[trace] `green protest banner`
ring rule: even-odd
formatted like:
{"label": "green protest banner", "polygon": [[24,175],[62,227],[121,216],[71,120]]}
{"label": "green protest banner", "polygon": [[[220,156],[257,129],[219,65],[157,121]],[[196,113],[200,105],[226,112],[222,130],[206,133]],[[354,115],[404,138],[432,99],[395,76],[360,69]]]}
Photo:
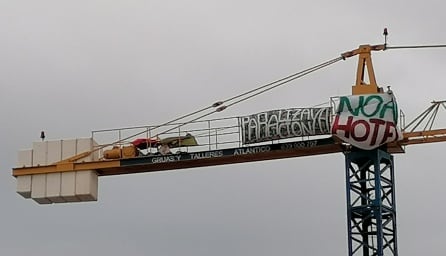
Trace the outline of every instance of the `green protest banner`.
{"label": "green protest banner", "polygon": [[368,150],[376,148],[387,143],[403,139],[401,131],[398,127],[398,108],[396,100],[392,93],[383,93],[381,94],[359,95],[345,96],[341,97],[336,115],[332,125],[332,134],[337,136],[345,142],[362,149]]}

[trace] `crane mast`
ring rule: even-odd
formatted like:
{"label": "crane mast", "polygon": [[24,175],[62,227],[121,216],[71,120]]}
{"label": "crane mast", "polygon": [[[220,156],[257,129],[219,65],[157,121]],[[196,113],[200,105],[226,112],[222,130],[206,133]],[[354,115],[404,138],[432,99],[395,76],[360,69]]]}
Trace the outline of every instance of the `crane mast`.
{"label": "crane mast", "polygon": [[[394,160],[393,155],[388,152],[387,145],[374,149],[368,150],[352,147],[351,150],[344,152],[345,158],[346,191],[347,209],[347,222],[348,246],[349,256],[359,255],[368,256],[398,255],[397,238],[394,174]],[[371,50],[384,50],[384,45],[371,46],[367,45],[362,45],[358,49],[343,55],[348,57],[359,54],[358,65],[356,77],[356,83],[352,88],[352,95],[357,95],[383,93],[382,88],[378,87],[375,76],[371,58]],[[368,74],[369,82],[365,81],[365,74]]]}

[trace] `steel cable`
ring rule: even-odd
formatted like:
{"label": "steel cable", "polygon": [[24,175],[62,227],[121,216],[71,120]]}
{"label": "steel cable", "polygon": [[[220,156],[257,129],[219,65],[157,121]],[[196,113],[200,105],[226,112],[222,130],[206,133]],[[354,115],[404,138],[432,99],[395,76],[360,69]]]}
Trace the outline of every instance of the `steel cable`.
{"label": "steel cable", "polygon": [[421,45],[403,46],[385,46],[385,49],[383,50],[394,49],[412,49],[429,48],[446,48],[446,45],[442,44],[440,45]]}
{"label": "steel cable", "polygon": [[[202,115],[193,119],[157,134],[157,136],[179,128],[184,125],[198,120],[205,117],[213,114],[217,112],[220,112],[229,107],[237,104],[259,95],[304,76],[318,70],[344,59],[343,57],[338,57],[325,62],[320,64],[282,78],[266,84],[245,92],[221,101],[217,101],[212,105],[174,119],[161,125],[156,126],[152,129],[156,129],[168,125],[185,118],[192,116],[210,109],[218,107],[217,109],[210,112]],[[406,49],[429,48],[446,48],[446,45],[423,45],[401,46],[388,46],[386,45],[384,49],[386,50],[399,49]],[[235,101],[227,105],[223,105],[225,102]],[[134,135],[136,136],[144,132]]]}
{"label": "steel cable", "polygon": [[[229,107],[233,106],[249,99],[257,96],[271,90],[297,79],[335,63],[343,59],[342,57],[338,57],[328,61],[288,76],[270,83],[264,85],[246,92],[219,102],[219,108],[188,121],[188,122],[183,123],[157,134],[158,136],[179,128],[184,125],[198,120],[215,113],[220,112]],[[227,105],[223,105],[225,102],[232,101],[239,98],[240,99],[231,103]]]}

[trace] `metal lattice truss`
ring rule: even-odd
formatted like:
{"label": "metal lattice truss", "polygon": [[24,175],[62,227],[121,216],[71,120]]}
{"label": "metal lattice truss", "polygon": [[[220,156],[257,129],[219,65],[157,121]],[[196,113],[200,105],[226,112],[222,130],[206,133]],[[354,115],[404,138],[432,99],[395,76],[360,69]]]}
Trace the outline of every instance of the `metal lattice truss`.
{"label": "metal lattice truss", "polygon": [[428,131],[433,129],[435,122],[440,110],[446,110],[446,101],[442,100],[444,101],[433,101],[429,107],[406,126],[403,129],[404,131],[409,132],[413,132],[417,130]]}
{"label": "metal lattice truss", "polygon": [[446,110],[446,101],[433,101],[431,105],[422,113],[413,120],[407,125],[403,129],[404,140],[400,143],[403,145],[421,144],[425,143],[440,142],[446,141],[446,129],[436,129],[435,126],[436,122],[440,115],[440,114],[444,114],[444,110]]}
{"label": "metal lattice truss", "polygon": [[396,230],[396,218],[394,185],[393,156],[382,150],[377,149],[370,151],[357,151],[346,153],[346,169],[348,225],[349,247],[349,255],[377,256],[388,255],[397,255]]}

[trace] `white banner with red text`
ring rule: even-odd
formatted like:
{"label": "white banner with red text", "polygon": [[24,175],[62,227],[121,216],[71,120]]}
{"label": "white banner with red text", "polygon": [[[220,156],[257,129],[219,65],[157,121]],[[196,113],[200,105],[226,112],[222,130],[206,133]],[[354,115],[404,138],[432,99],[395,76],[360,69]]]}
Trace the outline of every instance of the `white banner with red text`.
{"label": "white banner with red text", "polygon": [[395,97],[390,93],[383,93],[381,94],[357,95],[340,97],[339,103],[335,118],[332,124],[332,133],[345,142],[350,144],[360,149],[369,150],[376,148],[388,143],[402,139],[402,133],[398,126],[398,107]]}

